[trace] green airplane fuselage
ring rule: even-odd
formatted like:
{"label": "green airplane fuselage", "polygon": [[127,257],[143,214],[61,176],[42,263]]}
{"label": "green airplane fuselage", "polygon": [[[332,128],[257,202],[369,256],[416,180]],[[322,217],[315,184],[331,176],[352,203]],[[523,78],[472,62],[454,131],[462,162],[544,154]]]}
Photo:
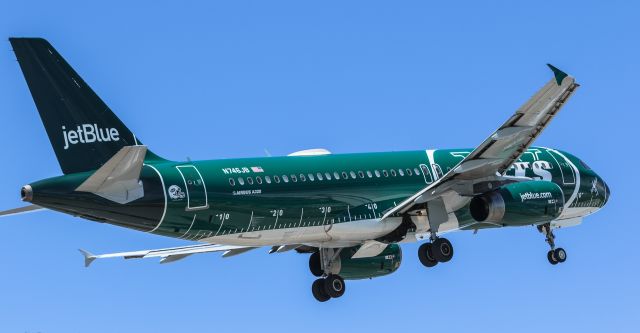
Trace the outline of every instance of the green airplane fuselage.
{"label": "green airplane fuselage", "polygon": [[[255,245],[289,243],[294,241],[319,242],[334,240],[354,241],[358,238],[381,237],[393,230],[400,222],[381,225],[379,220],[385,212],[450,171],[469,153],[471,149],[441,150],[254,158],[177,162],[147,158],[140,177],[144,190],[144,197],[123,205],[89,193],[74,190],[94,172],[75,173],[47,179],[33,183],[30,201],[37,205],[93,220],[176,238],[211,241],[224,239],[226,243]],[[588,215],[603,206],[608,199],[609,191],[602,179],[574,155],[540,147],[529,149],[505,175],[521,181],[523,176],[532,180],[551,181],[560,187],[565,205],[558,213],[580,216]],[[507,219],[499,225],[480,223],[471,216],[467,197],[454,212],[457,221],[451,229],[476,229],[489,227],[530,225],[555,219],[558,215],[532,213],[532,219]],[[348,224],[353,227],[340,229],[341,224]],[[360,234],[350,235],[356,229]]]}

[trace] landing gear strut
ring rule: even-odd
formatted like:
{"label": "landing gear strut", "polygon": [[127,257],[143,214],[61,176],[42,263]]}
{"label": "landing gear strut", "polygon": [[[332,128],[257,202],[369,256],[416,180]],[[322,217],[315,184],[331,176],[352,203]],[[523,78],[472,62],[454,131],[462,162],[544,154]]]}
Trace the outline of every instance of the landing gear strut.
{"label": "landing gear strut", "polygon": [[430,237],[431,242],[421,245],[418,251],[419,260],[425,267],[433,267],[439,262],[443,263],[451,260],[453,256],[453,247],[450,241],[445,238],[438,237],[437,234],[440,225],[448,221],[448,214],[442,198],[438,198],[427,202],[425,208],[428,216]]}
{"label": "landing gear strut", "polygon": [[332,298],[339,298],[345,293],[346,287],[344,279],[337,274],[340,270],[340,261],[339,256],[341,249],[320,248],[318,252],[313,253],[310,258],[309,265],[311,271],[313,275],[319,277],[312,283],[312,294],[319,302],[325,302]]}
{"label": "landing gear strut", "polygon": [[555,243],[555,236],[551,228],[550,223],[539,225],[537,227],[539,231],[545,235],[546,241],[549,245],[550,249],[547,254],[547,258],[550,263],[554,265],[565,262],[567,257],[566,251],[562,248],[556,248]]}

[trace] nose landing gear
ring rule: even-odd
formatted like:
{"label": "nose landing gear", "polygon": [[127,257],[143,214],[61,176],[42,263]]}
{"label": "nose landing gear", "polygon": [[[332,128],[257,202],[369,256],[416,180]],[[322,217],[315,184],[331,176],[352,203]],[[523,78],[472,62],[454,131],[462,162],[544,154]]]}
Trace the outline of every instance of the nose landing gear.
{"label": "nose landing gear", "polygon": [[550,223],[539,225],[537,227],[539,232],[543,233],[545,235],[546,241],[549,245],[550,249],[547,254],[547,258],[551,265],[555,265],[565,262],[567,257],[566,251],[562,248],[556,248],[555,243],[555,236],[552,231]]}

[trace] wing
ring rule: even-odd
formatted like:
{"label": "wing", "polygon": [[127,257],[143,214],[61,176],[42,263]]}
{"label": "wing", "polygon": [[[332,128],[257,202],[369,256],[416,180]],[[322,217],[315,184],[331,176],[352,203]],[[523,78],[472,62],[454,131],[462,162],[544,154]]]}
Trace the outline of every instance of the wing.
{"label": "wing", "polygon": [[522,106],[501,126],[467,156],[455,167],[437,181],[418,192],[384,214],[382,219],[414,210],[423,209],[428,205],[430,211],[440,211],[439,215],[446,214],[445,208],[441,198],[445,192],[453,191],[460,195],[468,196],[487,191],[492,188],[493,181],[498,179],[523,153],[540,134],[579,86],[572,77],[551,65],[549,65],[555,76],[528,101]]}
{"label": "wing", "polygon": [[168,263],[183,259],[192,254],[214,252],[224,252],[222,256],[227,257],[243,253],[258,247],[226,245],[211,244],[199,244],[197,245],[150,250],[146,250],[127,252],[123,252],[107,254],[95,255],[85,250],[81,249],[79,251],[83,254],[85,261],[85,267],[88,267],[95,259],[112,258],[120,257],[126,259],[136,259],[157,257],[161,258],[160,263]]}

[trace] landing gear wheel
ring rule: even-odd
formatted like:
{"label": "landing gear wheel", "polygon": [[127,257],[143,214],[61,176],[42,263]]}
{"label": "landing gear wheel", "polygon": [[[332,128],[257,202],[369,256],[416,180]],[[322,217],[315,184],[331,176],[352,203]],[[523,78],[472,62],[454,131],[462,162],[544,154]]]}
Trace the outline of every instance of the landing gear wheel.
{"label": "landing gear wheel", "polygon": [[421,263],[426,267],[434,267],[439,262],[434,258],[433,254],[432,245],[431,243],[424,243],[419,247],[418,252],[418,256]]}
{"label": "landing gear wheel", "polygon": [[450,261],[453,255],[453,248],[451,243],[445,238],[437,238],[432,244],[432,249],[433,257],[439,262],[446,262]]}
{"label": "landing gear wheel", "polygon": [[554,252],[554,250],[550,250],[549,252],[548,250],[547,257],[550,264],[555,265],[559,263],[559,262],[556,258]]}
{"label": "landing gear wheel", "polygon": [[324,302],[328,301],[331,297],[326,293],[325,288],[325,280],[323,279],[318,279],[313,282],[312,287],[312,292],[314,297],[320,302]]}
{"label": "landing gear wheel", "polygon": [[343,279],[339,275],[331,274],[326,278],[324,280],[324,288],[326,292],[330,297],[335,298],[339,298],[344,294],[345,290],[345,284]]}
{"label": "landing gear wheel", "polygon": [[558,263],[562,263],[566,261],[567,256],[566,251],[562,248],[557,248],[553,251],[553,255],[556,260]]}
{"label": "landing gear wheel", "polygon": [[315,252],[310,256],[309,261],[309,267],[312,274],[317,277],[321,277],[323,275],[323,271],[321,267],[320,258],[319,252]]}

